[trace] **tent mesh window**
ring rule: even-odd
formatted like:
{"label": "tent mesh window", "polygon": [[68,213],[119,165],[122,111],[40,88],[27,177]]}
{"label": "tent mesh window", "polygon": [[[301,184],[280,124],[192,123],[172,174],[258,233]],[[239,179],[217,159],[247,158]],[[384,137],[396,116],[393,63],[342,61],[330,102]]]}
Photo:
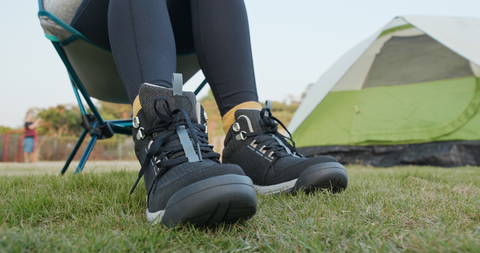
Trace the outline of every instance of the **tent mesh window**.
{"label": "tent mesh window", "polygon": [[401,37],[393,37],[386,42],[380,52],[375,59],[369,74],[364,84],[363,88],[399,85],[432,81],[465,77],[473,75],[470,67],[468,61],[454,52],[433,39],[427,35],[419,35],[421,36]]}

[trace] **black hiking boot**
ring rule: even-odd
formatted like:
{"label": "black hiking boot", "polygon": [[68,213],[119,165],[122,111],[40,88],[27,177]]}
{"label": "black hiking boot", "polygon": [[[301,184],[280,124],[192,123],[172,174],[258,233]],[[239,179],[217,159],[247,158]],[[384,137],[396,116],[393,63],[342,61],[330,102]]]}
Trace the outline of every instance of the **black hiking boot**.
{"label": "black hiking boot", "polygon": [[309,159],[298,153],[290,136],[291,145],[284,136],[278,133],[278,122],[286,129],[280,121],[272,116],[270,105],[267,100],[266,107],[261,110],[253,109],[238,109],[235,113],[236,122],[230,127],[224,143],[225,147],[222,158],[223,163],[238,164],[252,180],[258,193],[265,194],[277,193],[285,191],[293,193],[300,190],[308,192],[318,189],[327,189],[336,192],[344,190],[349,185],[346,170],[335,158],[328,156],[320,156]]}
{"label": "black hiking boot", "polygon": [[225,222],[234,222],[240,219],[249,219],[256,213],[256,194],[251,179],[247,177],[239,166],[231,164],[222,164],[219,160],[220,155],[212,150],[213,146],[208,144],[208,137],[206,133],[206,118],[202,107],[196,102],[195,95],[191,92],[186,92],[175,95],[172,89],[146,84],[142,84],[139,93],[139,97],[142,107],[135,118],[133,124],[134,128],[133,133],[136,155],[142,166],[139,176],[132,189],[132,192],[143,175],[147,192],[147,201],[148,207],[146,213],[148,222],[154,223],[161,222],[169,228],[181,223],[190,223],[196,226],[209,225]]}

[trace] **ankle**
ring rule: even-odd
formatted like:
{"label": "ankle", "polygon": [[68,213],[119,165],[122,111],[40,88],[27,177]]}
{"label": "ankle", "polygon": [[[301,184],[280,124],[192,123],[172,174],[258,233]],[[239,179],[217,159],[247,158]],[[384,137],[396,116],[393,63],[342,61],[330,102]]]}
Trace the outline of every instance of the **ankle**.
{"label": "ankle", "polygon": [[238,109],[256,109],[261,110],[262,106],[257,102],[253,101],[249,101],[240,104],[229,110],[222,118],[223,129],[226,135],[231,126],[235,121],[235,111]]}
{"label": "ankle", "polygon": [[140,102],[138,94],[134,101],[132,106],[133,108],[133,117],[134,119],[137,115],[139,111],[142,107],[140,103]]}

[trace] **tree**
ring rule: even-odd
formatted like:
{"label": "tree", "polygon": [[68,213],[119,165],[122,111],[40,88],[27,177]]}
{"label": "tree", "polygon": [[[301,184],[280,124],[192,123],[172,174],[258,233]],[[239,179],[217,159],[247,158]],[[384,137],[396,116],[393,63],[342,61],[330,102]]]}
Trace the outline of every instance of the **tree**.
{"label": "tree", "polygon": [[98,110],[102,116],[105,120],[122,119],[128,119],[132,117],[132,106],[129,104],[121,104],[98,101],[96,106]]}
{"label": "tree", "polygon": [[15,129],[9,128],[11,127],[0,126],[0,134],[6,134],[6,133],[11,131]]}
{"label": "tree", "polygon": [[[42,124],[36,129],[40,135],[44,135],[57,137],[66,136],[79,136],[83,128],[82,127],[81,113],[79,107],[75,105],[58,105],[55,107],[51,107],[47,109],[41,108],[31,108],[27,111],[42,118]],[[132,118],[131,117],[132,110],[131,105],[109,103],[107,102],[98,101],[96,105],[99,112],[105,120],[122,119]],[[0,129],[0,133],[9,131],[4,127]],[[88,112],[92,112],[89,109]]]}
{"label": "tree", "polygon": [[44,135],[48,135],[56,137],[67,136],[78,136],[82,129],[81,122],[81,114],[79,108],[74,106],[68,105],[57,105],[57,107],[53,107],[46,109],[41,109],[38,115],[42,118],[42,122],[38,130],[39,134]]}

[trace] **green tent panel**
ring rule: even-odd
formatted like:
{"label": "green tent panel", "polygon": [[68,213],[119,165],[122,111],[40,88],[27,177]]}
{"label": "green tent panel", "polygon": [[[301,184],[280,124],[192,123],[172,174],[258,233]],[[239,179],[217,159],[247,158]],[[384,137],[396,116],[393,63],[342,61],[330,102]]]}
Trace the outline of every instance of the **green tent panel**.
{"label": "green tent panel", "polygon": [[423,164],[447,166],[470,165],[480,165],[480,63],[480,20],[468,18],[449,18],[410,16],[397,18],[369,39],[361,43],[327,71],[312,88],[292,119],[289,127],[300,150],[310,156],[327,154],[336,156],[340,161],[345,163],[356,161],[378,166],[389,166],[401,164]]}
{"label": "green tent panel", "polygon": [[[467,123],[476,116],[480,118],[480,113],[477,109],[480,102],[480,77],[467,77],[465,78],[453,79],[406,85],[369,88],[358,91],[346,91],[330,92],[320,104],[294,133],[294,137],[298,146],[343,145],[384,145],[429,142],[440,140],[455,140],[459,139],[472,140],[480,140],[480,126],[477,131],[468,127]],[[315,133],[319,138],[312,138],[311,133]]]}

